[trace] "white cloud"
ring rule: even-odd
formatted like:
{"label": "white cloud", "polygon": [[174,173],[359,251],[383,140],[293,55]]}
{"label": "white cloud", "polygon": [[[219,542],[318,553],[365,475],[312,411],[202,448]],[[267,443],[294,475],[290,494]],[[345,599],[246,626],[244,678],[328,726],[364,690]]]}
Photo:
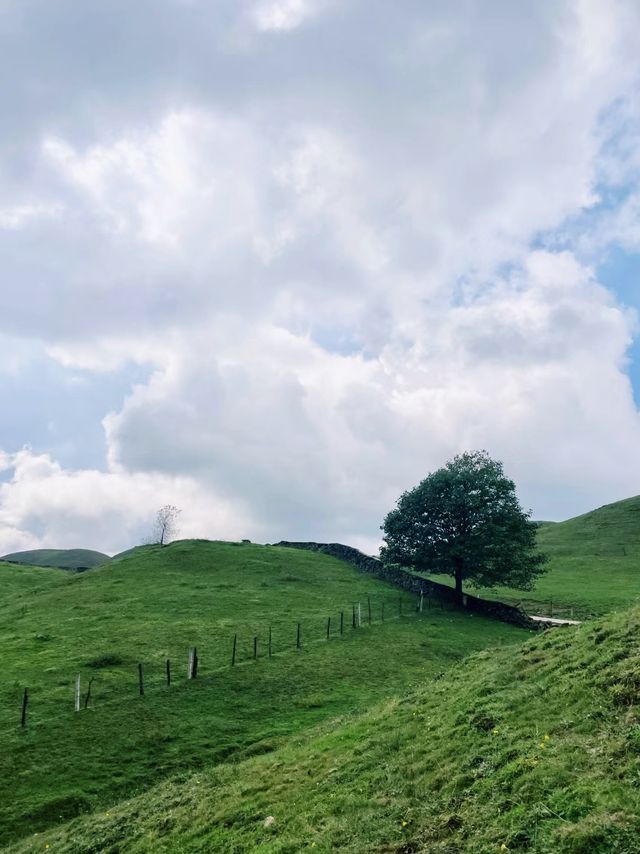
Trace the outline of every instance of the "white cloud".
{"label": "white cloud", "polygon": [[62,206],[57,204],[51,204],[39,203],[37,204],[25,204],[6,207],[0,207],[0,229],[16,230],[41,219],[53,218],[61,214]]}
{"label": "white cloud", "polygon": [[279,32],[287,32],[295,29],[319,11],[320,3],[316,0],[277,0],[261,0],[253,6],[251,17],[258,30],[268,32],[272,31]]}
{"label": "white cloud", "polygon": [[151,534],[156,509],[171,502],[182,509],[179,536],[242,537],[259,529],[251,519],[250,514],[241,504],[225,501],[187,477],[88,470],[66,471],[47,455],[25,450],[0,457],[0,466],[11,474],[11,479],[0,483],[0,554],[28,548],[47,547],[51,548],[86,547],[112,553],[146,541]]}
{"label": "white cloud", "polygon": [[[12,459],[15,475],[0,486],[0,527],[6,538],[120,547],[158,502],[183,504],[189,531],[200,534],[341,538],[373,547],[379,523],[399,493],[460,449],[484,447],[504,460],[539,515],[562,516],[637,490],[638,417],[624,363],[636,322],[601,285],[581,256],[596,237],[575,233],[580,217],[597,216],[608,188],[632,188],[607,214],[602,241],[637,245],[633,89],[640,69],[636,53],[638,18],[634,3],[582,0],[534,5],[468,3],[463,16],[448,4],[271,2],[219,3],[215,15],[202,4],[158,3],[160,26],[144,21],[144,41],[129,55],[125,38],[117,70],[108,56],[73,74],[89,102],[44,104],[17,116],[23,158],[0,173],[14,230],[0,232],[6,287],[0,288],[0,330],[38,342],[60,365],[104,375],[135,362],[151,371],[105,419],[107,470],[66,470],[39,450]],[[25,199],[48,199],[60,215],[32,217]],[[174,27],[189,56],[163,41]],[[19,437],[0,436],[1,447],[20,447]],[[96,513],[73,510],[76,499],[88,508],[96,495]],[[50,56],[31,50],[45,66]]]}

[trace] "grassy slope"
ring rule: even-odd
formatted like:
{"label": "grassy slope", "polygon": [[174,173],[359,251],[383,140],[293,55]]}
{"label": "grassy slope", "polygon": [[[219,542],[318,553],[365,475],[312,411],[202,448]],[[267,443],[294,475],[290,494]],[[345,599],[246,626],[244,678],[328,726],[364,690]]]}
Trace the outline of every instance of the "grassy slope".
{"label": "grassy slope", "polygon": [[39,549],[9,554],[0,559],[12,562],[34,566],[63,568],[67,569],[90,568],[109,562],[111,558],[107,555],[93,550],[79,549],[56,550],[52,549]]}
{"label": "grassy slope", "polygon": [[[288,737],[335,715],[351,714],[426,680],[472,650],[528,636],[511,627],[452,612],[434,610],[417,619],[407,597],[404,617],[398,620],[398,592],[327,556],[281,548],[185,541],[163,548],[147,547],[86,574],[72,575],[12,566],[1,567],[7,593],[0,606],[0,641],[3,652],[0,692],[0,841],[48,827],[80,809],[94,808],[143,790],[173,773],[276,748]],[[352,602],[364,602],[370,593],[375,623],[354,631],[349,626],[343,639],[336,636],[340,609],[350,612]],[[81,671],[84,689],[89,675],[95,675],[92,709],[75,716],[72,711],[74,676]],[[200,678],[188,684],[185,678],[187,648],[197,644],[201,661]],[[25,684],[32,694],[27,730],[18,729],[20,695]],[[137,696],[137,661],[145,662],[146,696]],[[174,661],[174,683],[168,691],[162,680],[165,658]],[[267,627],[273,625],[274,659],[264,660]],[[238,667],[228,667],[233,633],[238,632]],[[259,635],[261,656],[257,664],[251,661],[253,634]],[[295,652],[296,621],[302,622],[303,651]],[[326,617],[333,617],[332,641],[325,641]],[[29,573],[37,585],[32,589],[23,582]],[[379,623],[384,600],[387,620]]]}
{"label": "grassy slope", "polygon": [[479,591],[479,595],[511,602],[521,602],[530,613],[564,615],[579,618],[603,614],[612,610],[628,607],[640,598],[640,495],[611,504],[561,523],[542,525],[538,535],[539,547],[550,556],[549,570],[537,583],[533,591],[522,591],[506,588]]}
{"label": "grassy slope", "polygon": [[[387,701],[359,718],[319,726],[311,738],[295,739],[277,752],[240,763],[210,767],[176,781],[168,781],[144,794],[43,836],[32,837],[11,851],[30,852],[44,849],[81,854],[93,852],[244,852],[256,850],[269,854],[306,851],[377,852],[440,852],[444,854],[492,854],[505,851],[555,854],[637,854],[640,849],[640,609],[636,609],[600,621],[539,636],[525,644],[480,652],[400,700]],[[265,817],[274,816],[274,823],[265,828]]]}

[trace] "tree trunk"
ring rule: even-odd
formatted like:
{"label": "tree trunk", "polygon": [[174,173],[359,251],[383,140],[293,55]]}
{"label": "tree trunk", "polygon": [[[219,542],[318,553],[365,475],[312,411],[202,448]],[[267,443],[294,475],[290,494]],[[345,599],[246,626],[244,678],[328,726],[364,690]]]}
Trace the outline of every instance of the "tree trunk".
{"label": "tree trunk", "polygon": [[455,576],[455,586],[456,596],[460,604],[462,603],[463,589],[462,591],[463,569],[463,560],[459,557],[454,558]]}

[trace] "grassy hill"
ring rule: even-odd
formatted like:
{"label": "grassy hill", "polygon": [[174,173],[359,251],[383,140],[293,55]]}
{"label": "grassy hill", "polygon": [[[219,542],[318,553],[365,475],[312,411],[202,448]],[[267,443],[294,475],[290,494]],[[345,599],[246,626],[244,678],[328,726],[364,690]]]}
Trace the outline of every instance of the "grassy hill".
{"label": "grassy hill", "polygon": [[[520,602],[530,613],[574,616],[579,619],[627,607],[640,599],[640,495],[602,507],[562,523],[542,524],[538,532],[539,547],[550,556],[549,571],[538,581],[534,590],[525,592],[501,587],[490,590],[480,590],[479,595],[514,603]],[[437,578],[450,584],[450,579]]]}
{"label": "grassy hill", "polygon": [[640,608],[599,621],[538,636],[525,644],[478,652],[450,668],[442,678],[429,679],[400,698],[381,703],[362,715],[319,724],[308,738],[294,738],[274,752],[235,763],[212,765],[149,789],[145,793],[41,836],[32,836],[9,851],[107,852],[300,852],[438,852],[442,854],[494,854],[505,851],[544,854],[638,854],[640,846]]}
{"label": "grassy hill", "polygon": [[82,549],[68,549],[64,550],[46,549],[39,549],[7,554],[0,559],[6,561],[34,566],[62,568],[67,569],[92,568],[108,562],[112,559],[107,555],[97,551]]}
{"label": "grassy hill", "polygon": [[[66,574],[8,564],[0,565],[3,595],[0,607],[0,733],[0,844],[47,829],[76,814],[144,793],[151,785],[170,776],[275,750],[292,740],[306,740],[309,729],[325,721],[348,717],[430,680],[473,650],[520,641],[529,634],[513,627],[453,611],[432,610],[416,616],[414,599],[404,595],[401,615],[398,591],[329,556],[291,549],[243,544],[184,541],[165,547],[142,547],[87,574]],[[83,697],[90,678],[94,678],[89,709],[73,713],[74,679],[81,673]],[[198,679],[186,682],[187,650],[196,645],[201,659]],[[19,728],[20,699],[25,685],[30,691],[28,728]],[[364,625],[351,629],[353,605],[360,603]],[[138,695],[138,662],[144,667],[145,695]],[[165,685],[165,659],[173,664],[172,687]],[[234,633],[238,638],[236,666],[229,666]],[[272,629],[272,659],[266,655],[269,625]],[[301,623],[301,650],[296,649],[297,623]],[[258,637],[258,659],[253,661],[253,638]],[[345,616],[345,634],[339,634],[341,610]],[[327,618],[331,617],[330,640],[326,638]],[[368,624],[368,601],[372,608],[372,623]],[[105,850],[84,845],[76,850]]]}

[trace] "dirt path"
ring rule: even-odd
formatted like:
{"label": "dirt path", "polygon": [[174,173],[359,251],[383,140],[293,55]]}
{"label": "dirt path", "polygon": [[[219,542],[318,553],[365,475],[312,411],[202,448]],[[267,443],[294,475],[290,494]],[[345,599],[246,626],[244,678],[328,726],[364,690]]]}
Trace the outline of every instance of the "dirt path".
{"label": "dirt path", "polygon": [[530,619],[539,622],[547,623],[555,625],[580,625],[581,621],[569,619],[551,618],[553,617],[539,616],[529,615]]}

